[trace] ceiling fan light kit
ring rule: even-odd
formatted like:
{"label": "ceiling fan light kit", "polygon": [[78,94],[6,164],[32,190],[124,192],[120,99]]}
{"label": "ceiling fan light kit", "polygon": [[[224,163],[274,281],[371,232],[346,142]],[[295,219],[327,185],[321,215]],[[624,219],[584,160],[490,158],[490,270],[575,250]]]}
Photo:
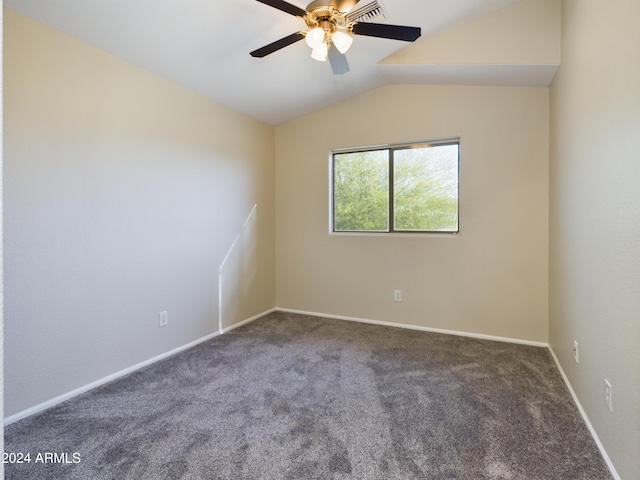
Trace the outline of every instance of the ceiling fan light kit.
{"label": "ceiling fan light kit", "polygon": [[322,61],[323,62],[327,60],[328,56],[328,47],[327,43],[323,43],[320,45],[312,49],[311,57],[316,60],[318,61]]}
{"label": "ceiling fan light kit", "polygon": [[413,42],[422,35],[420,27],[414,27],[352,21],[348,17],[349,13],[360,0],[316,0],[310,3],[304,10],[283,0],[256,0],[259,2],[303,19],[310,30],[297,32],[251,52],[251,56],[261,58],[294,43],[304,38],[308,46],[312,49],[311,56],[314,60],[323,61],[329,60],[334,74],[344,74],[350,70],[345,55],[353,43],[353,34]]}
{"label": "ceiling fan light kit", "polygon": [[318,47],[322,45],[325,41],[325,32],[321,27],[316,27],[309,30],[306,34],[305,39],[308,46],[313,49]]}
{"label": "ceiling fan light kit", "polygon": [[348,51],[351,46],[353,42],[353,38],[349,35],[340,31],[333,33],[332,40],[333,45],[337,48],[340,53],[344,54]]}
{"label": "ceiling fan light kit", "polygon": [[304,17],[305,22],[310,29],[306,34],[306,42],[312,49],[311,57],[320,61],[326,61],[328,56],[328,52],[332,45],[339,50],[342,55],[347,52],[353,41],[350,35],[346,33],[350,25],[347,22],[347,12],[342,12],[336,9],[330,1],[322,0],[316,0],[307,6],[306,13]]}

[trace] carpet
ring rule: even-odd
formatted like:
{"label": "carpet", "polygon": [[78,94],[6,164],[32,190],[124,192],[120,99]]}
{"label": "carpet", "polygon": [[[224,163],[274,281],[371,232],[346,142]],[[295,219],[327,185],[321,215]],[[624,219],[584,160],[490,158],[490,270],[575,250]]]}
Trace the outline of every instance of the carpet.
{"label": "carpet", "polygon": [[403,479],[465,480],[492,479],[534,480],[611,479],[610,474],[547,350],[542,348],[286,313],[276,312],[42,412],[5,427],[5,452],[30,453],[30,463],[4,465],[9,480],[194,479]]}

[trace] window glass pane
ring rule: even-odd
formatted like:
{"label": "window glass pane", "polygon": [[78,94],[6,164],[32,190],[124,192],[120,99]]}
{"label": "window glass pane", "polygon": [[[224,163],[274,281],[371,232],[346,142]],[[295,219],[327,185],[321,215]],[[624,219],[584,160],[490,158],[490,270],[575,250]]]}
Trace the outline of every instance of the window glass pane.
{"label": "window glass pane", "polygon": [[379,150],[375,151],[334,154],[334,231],[389,231],[389,150]]}
{"label": "window glass pane", "polygon": [[393,174],[394,196],[394,230],[458,232],[458,144],[454,145],[438,145],[425,147],[394,150],[394,170]]}

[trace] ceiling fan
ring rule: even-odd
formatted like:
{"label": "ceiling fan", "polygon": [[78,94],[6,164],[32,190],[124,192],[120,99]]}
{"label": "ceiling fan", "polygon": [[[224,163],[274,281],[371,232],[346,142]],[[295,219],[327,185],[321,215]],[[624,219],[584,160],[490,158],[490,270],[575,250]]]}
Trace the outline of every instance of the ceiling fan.
{"label": "ceiling fan", "polygon": [[304,10],[283,0],[256,0],[262,3],[297,17],[301,17],[305,22],[309,30],[297,32],[251,52],[252,57],[262,58],[283,48],[304,39],[312,50],[311,57],[319,61],[329,60],[334,74],[343,74],[349,72],[349,67],[345,54],[353,42],[352,34],[412,42],[421,36],[421,29],[417,27],[384,24],[355,21],[349,17],[349,13],[360,0],[314,0]]}

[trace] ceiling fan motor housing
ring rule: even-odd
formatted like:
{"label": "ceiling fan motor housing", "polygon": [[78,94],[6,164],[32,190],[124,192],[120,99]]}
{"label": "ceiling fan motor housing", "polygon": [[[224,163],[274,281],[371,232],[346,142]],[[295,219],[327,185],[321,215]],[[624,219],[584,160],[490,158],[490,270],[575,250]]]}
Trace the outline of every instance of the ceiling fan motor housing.
{"label": "ceiling fan motor housing", "polygon": [[316,0],[307,6],[304,20],[309,28],[321,28],[325,33],[325,42],[330,43],[332,36],[338,29],[342,29],[346,30],[346,13],[340,12],[331,5],[332,0]]}
{"label": "ceiling fan motor housing", "polygon": [[316,11],[320,12],[321,10],[325,10],[327,14],[329,13],[331,4],[331,0],[315,0],[309,4],[306,8],[306,12],[309,13]]}
{"label": "ceiling fan motor housing", "polygon": [[346,15],[330,6],[330,1],[326,0],[317,0],[308,5],[306,11],[307,13],[304,18],[307,25],[310,28],[320,27],[328,34],[330,35],[340,27],[344,28]]}

